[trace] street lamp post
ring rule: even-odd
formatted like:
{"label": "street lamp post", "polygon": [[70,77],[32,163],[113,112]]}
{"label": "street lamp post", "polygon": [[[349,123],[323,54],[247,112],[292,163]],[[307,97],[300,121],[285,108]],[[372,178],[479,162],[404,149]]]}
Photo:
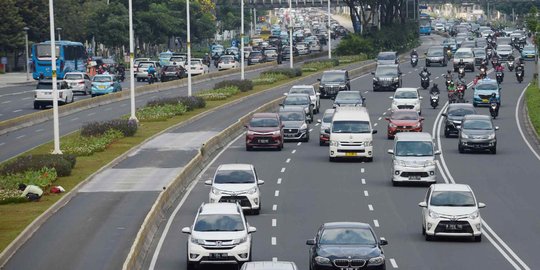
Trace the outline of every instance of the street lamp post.
{"label": "street lamp post", "polygon": [[133,27],[132,4],[132,0],[128,0],[129,23],[129,43],[130,53],[129,57],[130,65],[129,63],[130,73],[130,103],[131,109],[130,120],[138,124],[138,120],[136,116],[135,94],[134,61],[134,36]]}
{"label": "street lamp post", "polygon": [[58,41],[61,41],[61,33],[62,29],[63,28],[59,27],[55,29],[58,31]]}
{"label": "street lamp post", "polygon": [[328,6],[327,10],[328,14],[328,58],[330,59],[332,58],[331,51],[331,12],[330,10],[331,4],[330,0],[328,0]]}
{"label": "street lamp post", "polygon": [[25,64],[26,72],[26,80],[29,81],[29,64],[28,66],[29,60],[29,56],[28,39],[28,32],[29,28],[28,27],[24,27],[23,29],[25,32],[25,42],[26,60]]}
{"label": "street lamp post", "polygon": [[186,3],[187,26],[187,63],[186,67],[188,74],[188,96],[192,96],[192,92],[191,63],[191,52],[190,31],[190,15],[189,0],[187,0]]}
{"label": "street lamp post", "polygon": [[290,64],[290,68],[293,68],[293,57],[294,59],[293,50],[293,37],[292,12],[292,0],[289,0],[289,35],[290,33],[289,42],[289,46]]}
{"label": "street lamp post", "polygon": [[51,64],[52,78],[53,100],[53,122],[54,144],[54,149],[52,154],[62,154],[60,147],[59,132],[59,126],[58,103],[58,98],[56,60],[56,52],[55,31],[54,24],[54,15],[53,0],[49,0],[49,5],[50,27],[50,35],[51,43],[50,41],[51,49]]}
{"label": "street lamp post", "polygon": [[244,34],[245,36],[244,27],[244,0],[240,0],[241,2],[241,45],[241,59],[241,80],[243,80],[245,79],[244,68]]}

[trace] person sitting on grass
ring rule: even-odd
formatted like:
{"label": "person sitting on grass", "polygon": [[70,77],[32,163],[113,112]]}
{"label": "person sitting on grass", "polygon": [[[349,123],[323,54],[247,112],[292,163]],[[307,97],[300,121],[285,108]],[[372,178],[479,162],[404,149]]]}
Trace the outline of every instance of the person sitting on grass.
{"label": "person sitting on grass", "polygon": [[21,183],[20,185],[19,183],[19,190],[23,191],[21,197],[25,197],[30,201],[39,201],[39,200],[43,194],[43,193],[42,189],[35,185],[26,185]]}

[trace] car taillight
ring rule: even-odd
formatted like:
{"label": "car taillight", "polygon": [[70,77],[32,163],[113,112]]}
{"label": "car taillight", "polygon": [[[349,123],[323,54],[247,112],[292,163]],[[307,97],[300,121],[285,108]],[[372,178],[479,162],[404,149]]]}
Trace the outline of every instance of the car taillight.
{"label": "car taillight", "polygon": [[79,84],[85,84],[85,82],[83,81],[81,82],[77,83]]}

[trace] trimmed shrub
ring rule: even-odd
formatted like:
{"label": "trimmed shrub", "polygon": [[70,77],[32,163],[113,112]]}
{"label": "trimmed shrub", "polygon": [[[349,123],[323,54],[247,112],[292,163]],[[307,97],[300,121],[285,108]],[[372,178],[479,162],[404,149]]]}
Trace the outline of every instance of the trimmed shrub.
{"label": "trimmed shrub", "polygon": [[69,176],[73,167],[75,164],[75,157],[71,155],[62,155],[45,154],[41,155],[33,155],[23,156],[16,159],[4,165],[0,170],[0,175],[5,175],[12,174],[23,173],[27,171],[35,171],[45,167],[48,168],[54,168],[58,176]]}
{"label": "trimmed shrub", "polygon": [[22,193],[21,191],[14,189],[16,190],[10,189],[0,189],[0,205],[14,203],[19,203],[28,202],[28,199],[24,197],[21,197]]}
{"label": "trimmed shrub", "polygon": [[303,66],[302,67],[302,71],[318,71],[324,69],[330,68],[339,65],[339,60],[334,58],[334,59],[319,60],[309,61],[305,62]]}
{"label": "trimmed shrub", "polygon": [[256,85],[265,85],[272,84],[278,81],[287,79],[288,77],[282,74],[277,74],[274,73],[270,74],[265,74],[260,76],[260,77],[253,80],[253,84]]}
{"label": "trimmed shrub", "polygon": [[168,97],[151,100],[145,105],[150,107],[153,106],[174,105],[181,104],[185,106],[187,111],[191,111],[198,108],[203,108],[206,106],[206,102],[201,97],[193,96],[179,96],[175,97]]}
{"label": "trimmed shrub", "polygon": [[137,110],[136,113],[137,118],[141,121],[164,121],[175,116],[184,114],[187,110],[186,106],[182,104],[179,103],[175,104],[167,104],[159,106],[146,106]]}
{"label": "trimmed shrub", "polygon": [[137,130],[138,126],[136,122],[125,119],[115,119],[110,121],[100,122],[92,122],[84,124],[81,130],[81,136],[85,137],[96,136],[101,136],[107,132],[108,130],[113,129],[120,131],[123,135],[127,137],[134,136]]}
{"label": "trimmed shrub", "polygon": [[202,91],[196,94],[198,96],[204,99],[205,100],[211,101],[220,100],[224,100],[241,92],[240,91],[237,86],[230,86],[228,87],[221,88],[217,89],[209,90]]}
{"label": "trimmed shrub", "polygon": [[96,152],[101,152],[105,150],[111,143],[120,138],[124,137],[122,132],[115,129],[110,129],[100,136],[79,136],[71,138],[67,140],[63,141],[61,146],[64,153],[70,154],[78,156],[89,156]]}
{"label": "trimmed shrub", "polygon": [[241,92],[246,92],[253,89],[253,84],[251,80],[225,80],[215,84],[214,89],[220,89],[228,87],[233,86],[237,87]]}
{"label": "trimmed shrub", "polygon": [[277,68],[270,70],[262,72],[261,71],[261,76],[267,75],[270,74],[282,74],[288,77],[288,78],[292,78],[302,76],[302,70],[299,68]]}

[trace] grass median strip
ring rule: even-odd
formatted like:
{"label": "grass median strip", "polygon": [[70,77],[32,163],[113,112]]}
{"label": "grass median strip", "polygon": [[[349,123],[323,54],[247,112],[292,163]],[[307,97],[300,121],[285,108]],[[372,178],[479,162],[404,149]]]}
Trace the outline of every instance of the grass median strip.
{"label": "grass median strip", "polygon": [[535,83],[532,83],[528,88],[526,91],[526,103],[529,117],[533,126],[536,131],[537,134],[540,134],[540,90],[539,86]]}
{"label": "grass median strip", "polygon": [[[207,111],[258,92],[273,88],[313,74],[313,72],[304,72],[300,78],[290,72],[276,69],[274,73],[278,74],[288,73],[288,76],[278,76],[282,79],[270,84],[252,86],[252,90],[241,91],[237,88],[229,86],[223,87],[229,90],[221,88],[201,92],[198,96],[206,100],[206,106],[202,108],[196,108],[189,110],[180,107],[169,99],[159,99],[149,102],[144,108],[137,110],[140,121],[139,127],[132,136],[121,135],[122,132],[102,132],[99,138],[107,137],[110,141],[97,143],[93,141],[87,143],[96,143],[99,147],[99,151],[85,152],[76,147],[76,142],[81,141],[82,136],[80,131],[72,133],[61,138],[62,149],[71,149],[66,152],[78,155],[70,176],[60,176],[54,181],[54,185],[59,185],[69,191],[88,177],[113,160],[154,135],[172,126],[176,125]],[[17,203],[18,201],[6,204],[0,204],[0,250],[4,250],[7,245],[12,241],[35,219],[65,195],[61,193],[44,195],[39,202]],[[19,156],[40,155],[49,154],[53,148],[53,143],[49,142],[22,154]],[[204,98],[206,93],[218,93],[228,95],[225,99]],[[153,118],[149,115],[156,114],[160,110],[160,117]],[[14,160],[14,158],[0,164],[1,167]],[[176,97],[181,99],[186,97]],[[143,117],[148,114],[148,118]]]}

